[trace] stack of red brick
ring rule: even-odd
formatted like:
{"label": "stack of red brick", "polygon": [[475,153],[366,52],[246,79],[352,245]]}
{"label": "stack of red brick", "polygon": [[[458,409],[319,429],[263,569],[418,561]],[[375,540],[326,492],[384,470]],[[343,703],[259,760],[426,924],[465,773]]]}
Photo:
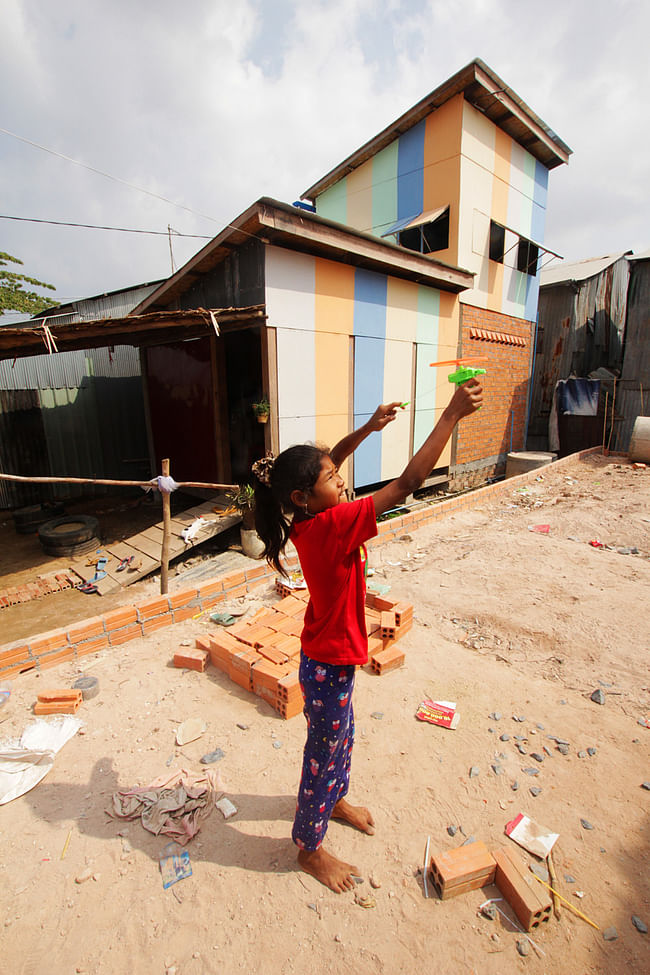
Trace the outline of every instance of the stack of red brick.
{"label": "stack of red brick", "polygon": [[[277,588],[281,594],[289,593],[271,607],[260,608],[249,620],[211,633],[196,640],[196,649],[180,649],[174,656],[174,665],[203,671],[209,661],[228,675],[236,684],[266,700],[285,720],[302,712],[303,702],[298,677],[301,632],[308,599],[308,590],[290,590],[280,583]],[[387,600],[368,593],[366,601],[366,621],[369,637],[369,656],[373,671],[379,675],[404,664],[404,653],[393,646],[412,625],[413,609],[409,604]]]}

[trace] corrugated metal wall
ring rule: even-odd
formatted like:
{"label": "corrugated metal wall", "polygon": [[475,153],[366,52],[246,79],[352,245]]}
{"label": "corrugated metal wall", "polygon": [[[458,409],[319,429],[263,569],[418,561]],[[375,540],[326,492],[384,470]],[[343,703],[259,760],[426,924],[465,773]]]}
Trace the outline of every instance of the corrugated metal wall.
{"label": "corrugated metal wall", "polygon": [[[113,350],[101,349],[30,357],[17,361],[13,370],[10,361],[0,362],[0,468],[4,472],[27,476],[60,476],[127,479],[146,479],[150,476],[142,384],[138,350],[121,345]],[[67,498],[107,492],[106,487],[65,485],[30,485],[1,481],[0,486],[0,507],[17,507],[45,500]]]}
{"label": "corrugated metal wall", "polygon": [[640,415],[650,416],[650,260],[630,260],[630,275],[627,304],[627,319],[625,337],[625,351],[621,378],[617,383],[616,415],[622,417],[615,426],[615,432],[612,444],[613,449],[627,451],[636,418]]}
{"label": "corrugated metal wall", "polygon": [[615,371],[622,369],[629,271],[627,258],[621,257],[598,274],[583,281],[567,281],[540,288],[537,351],[535,359],[527,449],[546,449],[547,443],[549,414],[556,383],[571,376],[586,377],[601,366]]}

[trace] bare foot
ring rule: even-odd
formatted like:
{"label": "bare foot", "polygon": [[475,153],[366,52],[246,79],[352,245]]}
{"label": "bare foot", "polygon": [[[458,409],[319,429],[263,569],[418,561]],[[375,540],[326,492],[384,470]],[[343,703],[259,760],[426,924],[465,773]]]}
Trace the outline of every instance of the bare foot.
{"label": "bare foot", "polygon": [[336,804],[333,809],[331,818],[343,820],[359,830],[369,835],[375,834],[374,821],[372,815],[368,809],[364,807],[351,805],[345,798],[341,798]]}
{"label": "bare foot", "polygon": [[298,862],[302,869],[313,876],[323,884],[337,893],[353,889],[355,885],[354,876],[359,876],[359,869],[340,860],[320,847],[317,851],[300,850],[298,854]]}

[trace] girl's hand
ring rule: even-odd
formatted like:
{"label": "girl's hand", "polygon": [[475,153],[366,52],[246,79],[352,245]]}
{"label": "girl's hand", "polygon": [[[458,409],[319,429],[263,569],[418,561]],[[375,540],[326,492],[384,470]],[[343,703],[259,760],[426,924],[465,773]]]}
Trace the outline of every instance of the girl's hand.
{"label": "girl's hand", "polygon": [[397,413],[397,409],[401,404],[400,400],[387,404],[380,404],[371,418],[367,421],[367,426],[370,431],[380,431],[389,423],[396,419]]}
{"label": "girl's hand", "polygon": [[454,417],[455,422],[471,414],[479,409],[483,402],[483,390],[479,381],[475,377],[457,387],[447,409]]}

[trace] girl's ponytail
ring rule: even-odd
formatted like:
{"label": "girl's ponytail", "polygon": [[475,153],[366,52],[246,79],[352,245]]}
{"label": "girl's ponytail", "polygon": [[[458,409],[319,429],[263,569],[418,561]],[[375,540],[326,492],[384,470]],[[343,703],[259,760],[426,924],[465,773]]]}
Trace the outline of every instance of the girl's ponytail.
{"label": "girl's ponytail", "polygon": [[288,575],[280,560],[290,534],[292,520],[297,510],[291,499],[292,491],[298,490],[308,494],[314,486],[320,473],[322,460],[328,454],[328,450],[311,445],[299,445],[286,449],[275,459],[270,455],[255,463],[252,469],[255,476],[255,524],[257,533],[265,545],[263,554],[269,564],[284,577]]}

